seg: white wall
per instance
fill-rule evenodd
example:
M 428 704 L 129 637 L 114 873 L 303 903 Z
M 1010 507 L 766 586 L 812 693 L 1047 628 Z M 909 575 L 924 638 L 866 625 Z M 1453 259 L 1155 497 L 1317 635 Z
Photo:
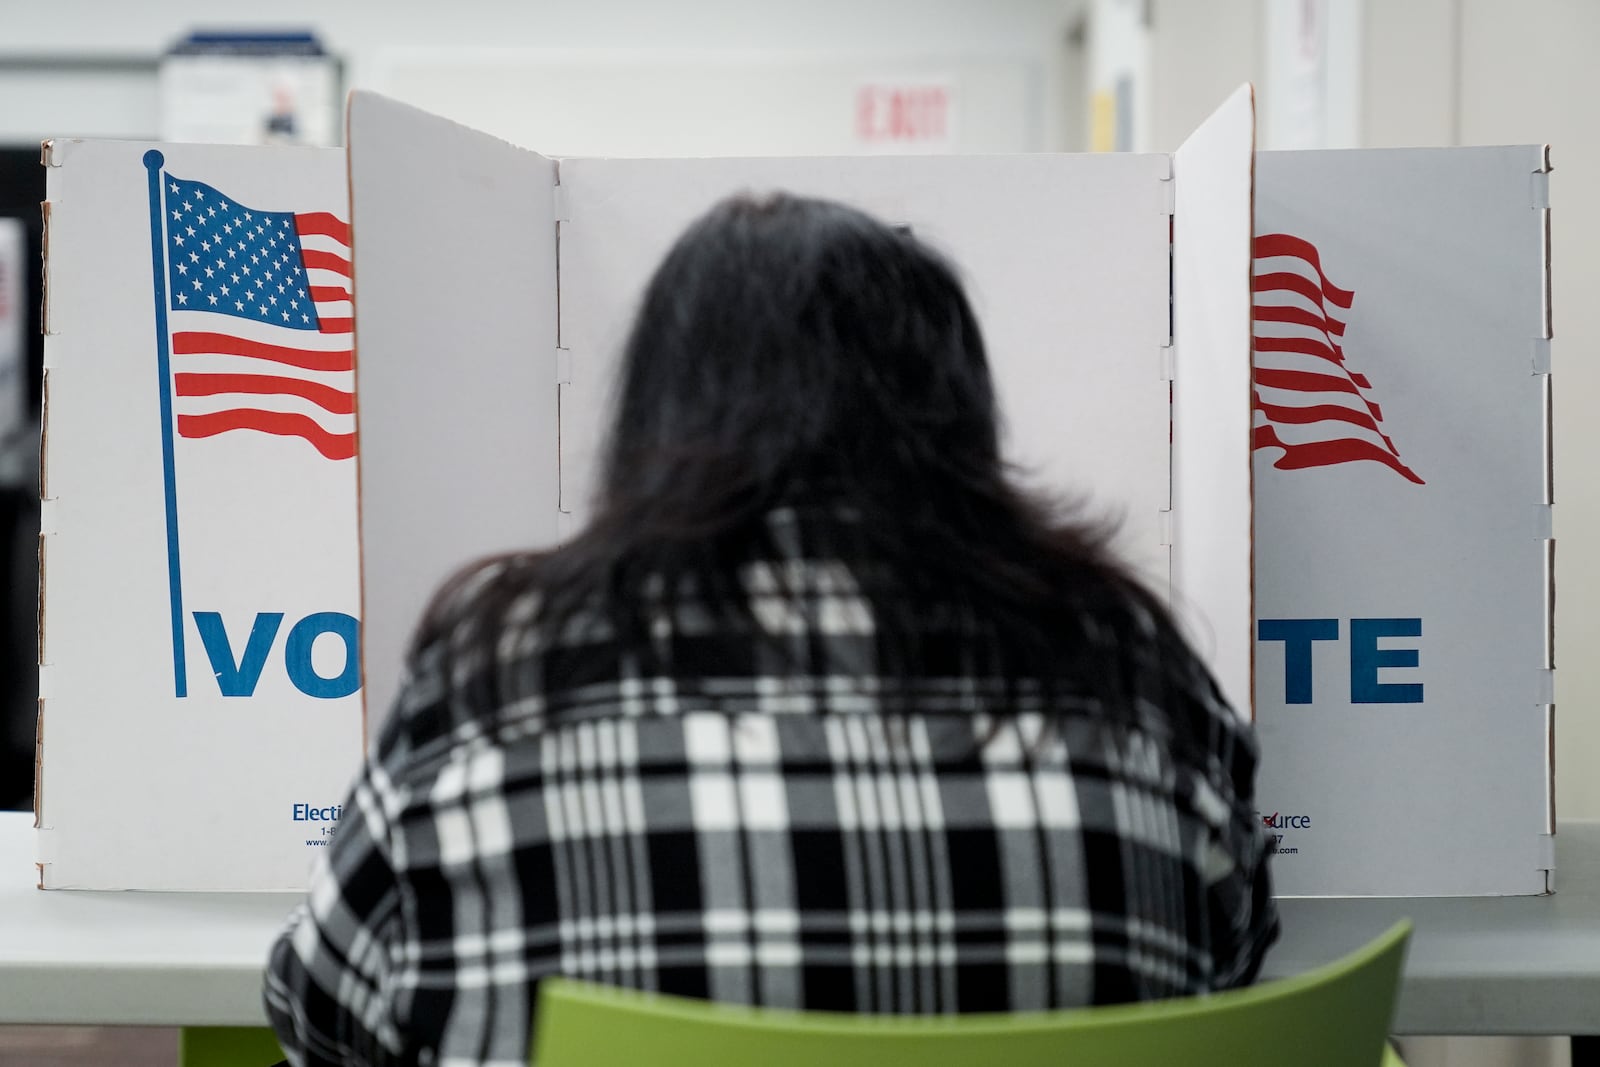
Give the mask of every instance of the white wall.
M 421 0 L 343 0 L 333 3 L 282 0 L 264 20 L 259 6 L 235 0 L 150 0 L 136 5 L 109 0 L 0 1 L 0 139 L 18 141 L 59 134 L 150 136 L 156 127 L 149 94 L 126 99 L 115 128 L 63 129 L 61 123 L 90 123 L 105 110 L 66 110 L 41 79 L 38 57 L 155 56 L 190 29 L 311 28 L 345 61 L 349 84 L 388 91 L 509 137 L 556 151 L 659 152 L 665 114 L 685 131 L 683 152 L 840 151 L 800 121 L 785 134 L 785 107 L 820 113 L 827 92 L 841 96 L 839 125 L 850 129 L 850 86 L 865 77 L 949 76 L 958 83 L 958 149 L 1027 151 L 1056 147 L 1059 91 L 1055 83 L 1060 42 L 1071 0 L 811 0 L 805 4 L 784 0 L 586 0 L 576 3 L 456 0 L 444 6 Z M 577 92 L 561 95 L 552 87 L 556 73 L 590 70 Z M 6 56 L 30 56 L 33 72 L 8 70 Z M 757 102 L 770 104 L 764 126 L 755 116 Z M 495 99 L 485 92 L 499 85 L 514 95 Z M 717 108 L 718 91 L 738 104 Z
M 1458 0 L 1373 0 L 1365 5 L 1363 34 L 1364 74 L 1360 104 L 1363 147 L 1408 147 L 1459 144 L 1457 46 L 1459 35 Z
M 1260 82 L 1262 33 L 1261 0 L 1151 0 L 1151 48 L 1150 150 L 1173 151 L 1241 82 Z
M 1600 716 L 1595 712 L 1600 693 L 1600 614 L 1600 481 L 1593 469 L 1600 452 L 1600 424 L 1591 408 L 1600 392 L 1600 341 L 1590 323 L 1591 309 L 1600 286 L 1600 202 L 1594 194 L 1600 174 L 1600 4 L 1590 0 L 1519 0 L 1513 5 L 1487 0 L 1457 0 L 1461 5 L 1459 120 L 1462 143 L 1549 142 L 1551 147 L 1554 416 L 1557 561 L 1556 653 L 1557 671 L 1557 810 L 1561 818 L 1600 819 Z
M 868 51 L 978 51 L 1024 46 L 1049 49 L 1055 41 L 1038 35 L 1054 26 L 1064 5 L 1058 0 L 823 0 L 695 0 L 686 3 L 649 0 L 587 0 L 557 3 L 550 0 L 453 0 L 445 5 L 429 0 L 280 0 L 268 8 L 238 0 L 51 0 L 41 3 L 4 0 L 0 52 L 14 54 L 53 52 L 125 54 L 159 52 L 176 36 L 192 28 L 227 29 L 255 26 L 315 28 L 339 52 L 356 57 L 375 47 L 402 45 L 628 49 L 633 48 L 857 48 Z
M 363 83 L 415 106 L 459 120 L 509 141 L 555 155 L 610 156 L 842 155 L 866 151 L 940 151 L 1006 153 L 1052 148 L 1056 123 L 1049 122 L 1046 89 L 1050 57 L 1020 51 L 1003 55 L 799 52 L 766 50 L 751 52 L 657 50 L 649 53 L 575 50 L 389 48 L 375 51 L 364 65 Z M 948 103 L 943 135 L 914 143 L 866 142 L 857 135 L 857 94 L 869 85 L 939 92 Z M 888 113 L 880 94 L 879 127 Z

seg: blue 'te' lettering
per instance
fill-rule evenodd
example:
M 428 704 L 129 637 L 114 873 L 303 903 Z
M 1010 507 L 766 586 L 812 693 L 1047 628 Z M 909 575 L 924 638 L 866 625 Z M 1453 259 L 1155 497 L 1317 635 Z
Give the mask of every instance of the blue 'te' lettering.
M 1378 639 L 1382 637 L 1419 637 L 1421 633 L 1421 618 L 1351 619 L 1350 687 L 1352 703 L 1419 703 L 1423 701 L 1423 685 L 1419 683 L 1379 683 L 1378 675 L 1379 668 L 1416 668 L 1419 664 L 1419 651 L 1414 648 L 1378 649 Z
M 1312 642 L 1337 640 L 1339 635 L 1338 619 L 1263 619 L 1258 621 L 1258 641 L 1283 641 L 1285 646 L 1285 703 L 1290 704 L 1311 704 L 1313 699 Z
M 292 683 L 302 692 L 311 697 L 334 699 L 352 694 L 360 688 L 360 662 L 358 648 L 358 621 L 351 615 L 335 612 L 319 612 L 303 618 L 290 631 L 286 639 L 285 653 L 286 667 Z M 312 664 L 311 655 L 315 639 L 325 633 L 337 635 L 345 645 L 345 662 L 342 671 L 334 677 L 323 677 L 316 672 Z

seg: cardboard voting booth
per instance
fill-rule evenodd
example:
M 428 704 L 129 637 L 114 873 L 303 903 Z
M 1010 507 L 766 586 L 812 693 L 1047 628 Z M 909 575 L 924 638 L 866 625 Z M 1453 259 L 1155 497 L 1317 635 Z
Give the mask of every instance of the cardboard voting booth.
M 357 630 L 359 602 L 348 196 L 342 151 L 54 141 L 46 144 L 46 390 L 42 469 L 39 774 L 36 801 L 40 885 L 45 887 L 271 890 L 301 889 L 313 854 L 328 841 L 363 745 Z
M 1235 96 L 1178 154 L 898 158 L 552 160 L 373 94 L 352 94 L 348 134 L 361 313 L 358 331 L 367 701 L 374 717 L 389 707 L 411 628 L 439 582 L 471 559 L 516 547 L 553 545 L 585 524 L 620 348 L 642 288 L 671 243 L 693 219 L 730 193 L 779 189 L 844 200 L 911 229 L 955 260 L 982 319 L 1006 424 L 1008 455 L 1028 481 L 1121 520 L 1119 549 L 1149 581 L 1164 588 L 1177 568 L 1197 634 L 1239 707 L 1249 706 L 1249 221 L 1253 115 L 1248 89 Z M 1187 395 L 1176 423 L 1193 461 L 1174 471 L 1169 443 L 1173 349 L 1230 383 Z M 1201 278 L 1192 301 L 1203 312 L 1169 317 L 1172 270 Z M 393 269 L 418 244 L 454 268 L 442 274 Z M 1178 198 L 1191 206 L 1196 224 L 1172 223 Z M 1173 504 L 1192 497 L 1197 501 L 1189 525 Z
M 392 705 L 413 626 L 439 583 L 475 557 L 562 542 L 586 523 L 622 342 L 645 280 L 684 225 L 730 193 L 782 190 L 841 199 L 912 230 L 958 264 L 983 324 L 1007 429 L 1006 453 L 1029 483 L 1120 520 L 1118 549 L 1170 602 L 1239 712 L 1256 717 L 1265 751 L 1259 814 L 1277 842 L 1276 885 L 1288 894 L 1537 893 L 1548 888 L 1549 856 L 1549 518 L 1543 153 L 1537 149 L 1255 154 L 1250 91 L 1234 95 L 1173 155 L 779 159 L 552 159 L 366 92 L 350 99 L 347 170 L 335 152 L 159 146 L 57 144 L 51 178 L 51 287 L 41 822 L 42 884 L 161 888 L 280 888 L 296 882 L 357 766 L 363 702 L 374 728 Z M 200 187 L 275 223 L 308 273 L 344 267 L 305 283 L 317 327 L 267 336 L 258 305 L 209 310 L 223 282 L 180 273 Z M 238 362 L 263 357 L 193 333 L 307 353 L 287 372 Z M 356 282 L 353 448 L 348 367 L 351 274 Z M 215 319 L 189 326 L 191 292 Z
M 377 97 L 356 93 L 350 111 L 351 172 L 362 317 L 358 365 L 368 700 L 376 710 L 390 698 L 407 629 L 436 583 L 474 555 L 556 542 L 583 526 L 620 346 L 645 280 L 674 237 L 693 218 L 729 193 L 781 189 L 842 199 L 911 228 L 959 263 L 986 329 L 1013 460 L 1041 486 L 1086 496 L 1123 519 L 1121 549 L 1170 599 L 1237 708 L 1256 717 L 1265 749 L 1258 813 L 1279 850 L 1274 877 L 1285 895 L 1543 893 L 1550 873 L 1547 347 L 1544 157 L 1542 148 L 1256 154 L 1248 93 L 1230 99 L 1176 154 L 935 159 L 550 160 Z M 462 268 L 444 282 L 392 267 L 409 232 Z M 483 381 L 516 382 L 518 417 L 463 420 L 454 406 L 486 400 Z M 451 350 L 473 377 L 459 387 L 438 377 L 439 349 L 464 330 L 474 341 Z M 532 297 L 511 306 L 473 297 L 511 272 Z M 436 162 L 427 172 L 405 167 L 418 153 Z
M 1455 895 L 1544 893 L 1552 867 L 1551 497 L 1548 445 L 1547 155 L 1542 146 L 1418 150 L 1261 153 L 1257 161 L 1255 263 L 1255 474 L 1256 718 L 1264 754 L 1256 799 L 1279 848 L 1272 870 L 1278 892 L 1299 895 Z

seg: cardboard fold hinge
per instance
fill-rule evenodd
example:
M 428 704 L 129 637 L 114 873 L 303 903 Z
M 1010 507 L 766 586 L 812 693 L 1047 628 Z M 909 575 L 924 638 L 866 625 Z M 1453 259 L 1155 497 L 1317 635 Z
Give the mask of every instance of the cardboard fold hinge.
M 1551 373 L 1551 339 L 1547 337 L 1535 337 L 1531 343 L 1531 375 L 1545 375 Z
M 573 377 L 572 353 L 570 349 L 558 347 L 555 352 L 556 381 L 558 385 L 564 385 L 571 384 Z
M 1530 207 L 1534 210 L 1549 210 L 1550 206 L 1549 183 L 1549 170 L 1533 171 L 1530 176 Z
M 568 199 L 565 187 L 560 184 L 558 171 L 556 184 L 552 187 L 552 207 L 553 217 L 557 223 L 570 222 Z
M 56 842 L 56 829 L 38 826 L 35 831 L 35 847 L 34 852 L 36 865 L 41 867 L 48 866 L 56 862 L 57 847 Z
M 1554 705 L 1555 685 L 1555 670 L 1551 668 L 1544 668 L 1535 671 L 1535 698 L 1534 703 L 1542 708 Z
M 1158 523 L 1160 543 L 1163 547 L 1171 547 L 1174 543 L 1174 537 L 1175 523 L 1173 510 L 1169 508 L 1159 509 L 1158 516 Z
M 58 167 L 62 165 L 62 154 L 63 142 L 58 139 L 42 139 L 40 147 L 40 164 L 44 167 Z
M 1550 833 L 1538 835 L 1536 869 L 1552 873 L 1555 869 L 1555 833 Z
M 1161 214 L 1171 216 L 1175 214 L 1175 180 L 1170 176 L 1160 179 L 1161 189 Z
M 1534 516 L 1535 536 L 1536 540 L 1548 540 L 1553 538 L 1553 506 L 1548 503 L 1534 504 Z
M 1160 346 L 1158 350 L 1158 368 L 1159 380 L 1169 382 L 1175 380 L 1176 358 L 1176 345 L 1169 339 L 1167 343 Z

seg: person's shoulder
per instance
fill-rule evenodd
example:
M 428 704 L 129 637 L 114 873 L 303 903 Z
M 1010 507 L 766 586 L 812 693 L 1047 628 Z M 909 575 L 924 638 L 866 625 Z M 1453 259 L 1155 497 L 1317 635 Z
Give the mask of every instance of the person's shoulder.
M 1147 597 L 1131 600 L 1128 608 L 1139 661 L 1133 666 L 1145 677 L 1143 713 L 1157 716 L 1160 724 L 1175 740 L 1180 754 L 1203 766 L 1208 776 L 1248 793 L 1259 755 L 1254 729 L 1246 710 L 1232 707 L 1205 660 L 1184 632 L 1181 624 L 1163 606 Z
M 535 579 L 542 556 L 518 554 L 478 561 L 462 568 L 441 584 L 416 627 L 404 665 L 400 690 L 374 745 L 373 756 L 397 772 L 433 763 L 455 746 L 471 741 L 495 720 L 502 698 L 498 675 L 503 650 L 513 646 L 525 656 L 537 655 L 539 643 L 526 635 L 537 633 L 542 593 Z

